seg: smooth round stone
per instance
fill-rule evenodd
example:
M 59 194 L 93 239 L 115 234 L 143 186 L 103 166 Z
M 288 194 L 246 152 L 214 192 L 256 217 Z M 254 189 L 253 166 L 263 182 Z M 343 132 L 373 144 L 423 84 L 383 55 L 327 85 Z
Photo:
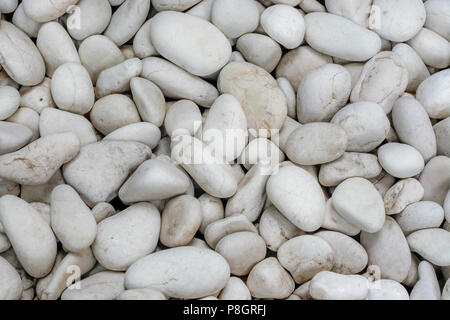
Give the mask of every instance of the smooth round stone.
M 339 159 L 329 163 L 321 165 L 319 175 L 320 185 L 332 187 L 337 185 L 348 178 L 355 177 L 360 177 L 368 179 L 376 177 L 381 173 L 382 169 L 375 155 L 364 153 L 345 152 Z
M 427 15 L 425 23 L 425 27 L 439 34 L 445 38 L 450 42 L 450 23 L 448 19 L 447 13 L 450 12 L 450 5 L 448 1 L 442 0 L 432 0 L 424 3 Z
M 215 251 L 223 256 L 227 261 L 230 266 L 231 274 L 238 276 L 243 276 L 248 275 L 253 266 L 265 258 L 266 254 L 266 245 L 263 239 L 256 233 L 246 231 L 248 232 L 241 232 L 233 233 L 222 238 L 217 244 L 215 248 Z
M 410 294 L 410 300 L 439 300 L 441 295 L 440 285 L 439 284 L 434 267 L 432 264 L 426 261 L 421 261 L 418 267 L 419 279 L 414 286 Z
M 89 73 L 92 83 L 95 83 L 99 74 L 104 70 L 120 63 L 126 60 L 121 51 L 115 43 L 107 37 L 102 35 L 93 35 L 83 40 L 79 46 L 79 50 L 78 51 L 82 65 L 83 65 Z M 98 57 L 102 57 L 102 59 L 98 59 Z
M 0 121 L 0 155 L 16 151 L 25 145 L 29 142 L 32 136 L 32 131 L 28 128 L 20 124 L 12 123 L 4 121 Z
M 131 206 L 119 213 L 105 219 L 98 224 L 97 236 L 92 246 L 93 253 L 100 264 L 109 270 L 118 271 L 124 271 L 132 264 L 139 259 L 153 252 L 158 242 L 161 222 L 160 214 L 154 205 L 142 202 Z
M 344 129 L 337 125 L 329 123 L 318 123 L 308 123 L 298 128 L 290 134 L 286 146 L 286 154 L 289 159 L 297 164 L 306 165 L 315 165 L 330 162 L 335 160 L 342 156 L 347 148 L 347 135 Z
M 276 4 L 265 9 L 261 16 L 261 24 L 265 32 L 273 39 L 278 42 L 287 49 L 293 49 L 298 47 L 303 41 L 305 33 L 305 22 L 301 13 L 296 9 L 288 5 Z
M 68 18 L 67 30 L 72 38 L 78 40 L 83 40 L 88 37 L 95 34 L 100 34 L 105 30 L 109 23 L 111 18 L 112 12 L 111 6 L 108 0 L 81 0 L 77 3 L 78 11 L 76 11 Z M 79 14 L 79 16 L 75 15 Z
M 384 39 L 397 42 L 404 42 L 414 37 L 424 25 L 426 18 L 426 14 L 423 1 L 419 0 L 402 0 L 394 2 L 387 0 L 374 0 L 373 5 L 377 9 L 372 11 L 370 19 L 374 19 L 373 23 L 369 23 L 369 28 L 376 32 Z
M 182 195 L 172 199 L 166 204 L 161 217 L 161 230 L 160 237 L 161 243 L 168 247 L 172 247 L 183 246 L 189 243 L 194 237 L 200 226 L 202 217 L 200 203 L 197 199 L 190 195 Z
M 125 285 L 127 289 L 151 287 L 163 293 L 168 297 L 184 299 L 193 299 L 215 294 L 225 287 L 230 277 L 230 269 L 225 259 L 217 253 L 209 249 L 202 249 L 194 247 L 180 247 L 163 250 L 149 255 L 139 260 L 129 267 L 125 276 Z
M 124 283 L 125 274 L 122 272 L 102 271 L 89 276 L 81 280 L 81 281 L 70 286 L 62 293 L 61 300 L 114 300 L 125 290 Z M 79 289 L 74 289 L 78 286 L 79 284 Z
M 416 96 L 418 100 L 426 110 L 430 118 L 439 119 L 443 119 L 450 116 L 450 70 L 444 70 L 434 74 L 422 82 L 417 89 Z
M 347 222 L 334 208 L 332 204 L 332 197 L 326 201 L 326 208 L 324 220 L 322 227 L 323 228 L 334 231 L 337 231 L 350 236 L 354 236 L 360 233 L 360 229 Z
M 7 260 L 0 256 L 0 273 L 2 276 L 0 282 L 0 300 L 19 300 L 21 296 L 23 288 L 21 278 L 19 274 L 16 270 Z
M 59 108 L 66 111 L 83 115 L 89 112 L 93 107 L 95 98 L 94 93 L 94 89 L 89 74 L 83 66 L 78 63 L 66 63 L 57 68 L 53 75 L 51 83 L 51 91 L 54 101 Z
M 172 10 L 175 11 L 184 11 L 189 8 L 201 1 L 202 0 L 152 0 L 152 4 L 154 8 L 158 11 Z
M 417 52 L 424 62 L 428 66 L 440 69 L 447 68 L 450 64 L 450 44 L 445 38 L 441 36 L 437 33 L 430 30 L 426 28 L 422 28 L 419 32 L 415 37 L 408 41 L 408 45 L 409 45 Z
M 236 45 L 237 50 L 242 54 L 246 61 L 252 63 L 261 67 L 270 73 L 275 69 L 279 62 L 282 56 L 282 51 L 280 45 L 269 37 L 261 34 L 255 33 L 248 33 L 243 35 L 237 40 Z
M 410 204 L 421 200 L 424 194 L 424 190 L 421 184 L 417 180 L 412 178 L 400 180 L 391 187 L 387 191 L 384 196 L 384 202 L 385 206 L 386 214 L 390 215 L 399 213 Z
M 418 150 L 426 161 L 427 161 L 436 155 L 436 136 L 427 113 L 421 104 L 415 99 L 409 96 L 404 96 L 397 100 L 394 105 L 392 112 L 392 117 L 393 125 L 401 142 L 408 144 Z
M 76 134 L 80 141 L 81 146 L 83 146 L 97 141 L 97 138 L 95 130 L 91 123 L 83 116 L 70 112 L 60 110 L 53 108 L 45 108 L 41 113 L 39 120 L 39 128 L 41 137 L 59 133 L 70 132 Z
M 2 58 L 2 65 L 9 77 L 22 86 L 33 86 L 38 84 L 44 79 L 46 70 L 44 61 L 38 49 L 31 39 L 21 30 L 12 24 L 4 20 L 1 20 L 0 25 L 0 54 Z
M 326 240 L 333 250 L 334 259 L 333 260 L 333 267 L 331 271 L 342 274 L 356 274 L 362 271 L 366 267 L 368 260 L 368 256 L 365 249 L 357 241 L 350 237 L 339 232 L 329 231 L 321 231 L 314 234 L 314 235 Z
M 339 184 L 333 192 L 333 206 L 338 213 L 348 222 L 364 231 L 372 233 L 379 231 L 383 226 L 385 219 L 385 215 L 384 204 L 381 196 L 369 180 L 362 178 L 356 177 L 354 178 L 350 178 Z
M 419 84 L 431 75 L 425 64 L 415 50 L 408 45 L 404 43 L 397 43 L 391 50 L 398 55 L 402 60 L 404 65 L 408 72 L 408 84 L 406 90 L 409 92 L 415 92 Z
M 18 151 L 0 156 L 0 177 L 24 185 L 29 185 L 34 186 L 43 184 L 49 181 L 56 172 L 61 166 L 74 158 L 78 153 L 80 149 L 80 142 L 78 138 L 75 134 L 69 132 L 67 133 L 55 134 L 38 139 Z
M 126 290 L 121 293 L 116 299 L 117 300 L 167 300 L 167 298 L 160 292 L 156 290 L 149 288 L 143 288 L 141 289 L 136 289 Z
M 151 123 L 143 122 L 137 122 L 122 127 L 115 130 L 104 137 L 104 140 L 130 141 L 140 142 L 147 145 L 151 148 L 155 148 L 158 144 L 161 137 L 161 132 L 158 127 Z
M 450 156 L 450 116 L 434 125 L 433 128 L 435 133 L 437 145 L 437 153 L 440 155 L 444 155 L 448 157 Z
M 148 80 L 143 78 L 136 77 L 131 79 L 130 83 L 130 87 L 133 97 L 135 103 L 138 111 L 142 120 L 145 121 L 150 122 L 159 127 L 163 124 L 166 112 L 165 103 L 165 99 L 163 94 L 159 88 L 152 82 Z
M 65 14 L 70 7 L 78 2 L 78 0 L 62 0 L 55 3 L 51 0 L 24 0 L 23 3 L 25 12 L 27 16 L 34 20 L 38 22 L 45 22 L 50 21 L 56 19 Z
M 111 39 L 116 45 L 121 46 L 131 39 L 136 33 L 145 21 L 149 13 L 150 7 L 151 5 L 150 0 L 133 0 L 135 1 L 126 0 L 112 15 L 110 23 L 104 33 L 104 35 Z
M 96 101 L 91 111 L 90 116 L 91 121 L 95 128 L 103 134 L 107 135 L 115 130 L 134 123 L 140 122 L 140 116 L 132 99 L 125 95 L 119 94 L 113 94 L 104 97 Z
M 383 142 L 389 132 L 390 124 L 389 120 L 381 107 L 377 103 L 363 101 L 347 105 L 336 113 L 330 122 L 343 128 L 347 134 L 348 139 L 348 143 L 346 151 L 363 152 L 370 152 Z
M 332 269 L 334 261 L 334 251 L 327 241 L 319 237 L 311 235 L 305 235 L 293 238 L 281 245 L 277 253 L 278 261 L 279 259 L 281 265 L 291 273 L 296 283 L 302 283 L 312 279 L 319 272 Z
M 296 106 L 297 102 L 296 93 L 294 89 L 290 83 L 287 79 L 283 77 L 279 77 L 278 79 L 277 77 L 277 83 L 278 85 L 285 95 L 287 101 L 288 109 L 288 117 L 295 118 L 297 115 Z
M 303 169 L 296 166 L 288 166 L 280 168 L 277 172 L 269 178 L 266 188 L 267 196 L 276 208 L 291 222 L 300 229 L 309 232 L 317 230 L 323 222 L 325 211 L 325 201 L 323 193 L 320 186 L 313 176 Z
M 97 223 L 90 210 L 72 187 L 68 185 L 63 184 L 54 188 L 51 195 L 51 213 L 51 226 L 55 234 L 61 242 L 65 249 L 71 252 L 79 252 L 90 247 L 95 240 L 97 229 Z
M 239 37 L 244 34 L 252 32 L 258 27 L 259 19 L 259 12 L 257 6 L 253 0 L 218 0 L 213 2 L 211 10 L 211 22 L 224 33 L 227 38 L 234 39 Z
M 143 60 L 143 69 L 141 76 L 155 83 L 161 90 L 166 98 L 172 98 L 177 100 L 182 99 L 186 99 L 191 100 L 201 106 L 209 108 L 219 95 L 216 87 L 204 80 L 189 73 L 183 69 L 168 61 L 157 57 L 150 57 Z
M 322 12 L 314 12 L 304 16 L 306 28 L 305 40 L 312 48 L 322 53 L 350 61 L 364 61 L 369 59 L 379 52 L 381 47 L 381 39 L 377 34 L 349 20 L 339 16 Z M 340 31 L 345 30 L 347 31 L 344 33 Z
M 322 271 L 315 276 L 311 281 L 309 288 L 309 293 L 312 298 L 318 300 L 364 300 L 367 296 L 369 291 L 368 286 L 367 279 L 359 275 L 344 275 L 328 271 Z
M 436 202 L 442 205 L 448 191 L 450 183 L 450 158 L 443 156 L 438 156 L 431 159 L 426 165 L 420 176 L 419 180 L 425 191 L 424 195 L 423 200 L 428 200 Z
M 386 143 L 378 149 L 378 159 L 383 169 L 391 175 L 398 178 L 405 178 L 412 177 L 422 172 L 424 165 L 424 160 L 419 151 L 411 146 L 399 143 Z
M 242 152 L 247 142 L 247 122 L 245 114 L 238 100 L 229 94 L 224 94 L 218 97 L 210 108 L 202 129 L 202 140 L 215 152 L 223 156 L 224 160 L 229 161 L 235 160 Z
M 122 186 L 119 192 L 119 196 L 122 201 L 129 203 L 143 201 L 148 201 L 173 198 L 171 197 L 182 194 L 189 188 L 189 180 L 186 174 L 168 160 L 155 158 L 144 162 L 138 168 Z
M 252 232 L 257 233 L 257 229 L 249 220 L 245 215 L 234 215 L 213 222 L 208 225 L 205 230 L 204 235 L 206 241 L 211 248 L 215 248 L 217 244 L 221 239 L 227 235 L 237 232 L 251 231 Z
M 57 247 L 56 240 L 50 227 L 47 223 L 32 206 L 23 200 L 17 197 L 9 195 L 5 195 L 0 200 L 0 221 L 18 259 L 25 270 L 30 276 L 38 278 L 45 276 L 50 272 L 55 260 Z
M 249 291 L 249 290 L 245 284 L 240 278 L 236 277 L 230 277 L 230 278 L 227 284 L 221 292 L 219 296 L 218 295 L 219 300 L 251 300 L 251 295 Z
M 142 62 L 139 58 L 131 57 L 123 62 L 107 69 L 103 70 L 99 75 L 97 79 L 95 92 L 97 99 L 113 93 L 120 93 L 125 92 L 130 90 L 130 81 L 131 79 L 140 75 L 142 71 Z
M 446 266 L 450 265 L 450 232 L 442 229 L 434 228 L 425 229 L 414 232 L 407 237 L 408 243 L 412 252 L 415 252 L 433 264 L 439 266 Z
M 133 170 L 150 157 L 151 151 L 149 147 L 141 143 L 128 141 L 103 141 L 94 143 L 82 147 L 78 156 L 69 163 L 64 166 L 63 171 L 64 178 L 68 184 L 74 187 L 87 202 L 94 205 L 100 202 L 108 202 L 115 198 L 119 189 Z
M 193 136 L 200 128 L 202 123 L 202 119 L 201 115 L 200 110 L 197 105 L 193 102 L 188 100 L 180 100 L 169 107 L 167 111 L 166 116 L 164 122 L 164 127 L 167 133 L 171 137 L 176 137 L 174 136 L 185 134 Z
M 412 232 L 423 229 L 434 228 L 438 228 L 442 223 L 444 219 L 444 211 L 442 207 L 436 203 L 431 201 L 418 201 L 420 202 L 413 203 L 409 205 L 399 214 L 396 217 L 397 222 L 405 234 L 409 234 Z
M 80 59 L 76 48 L 70 36 L 62 25 L 57 22 L 52 21 L 44 24 L 40 29 L 37 37 L 36 44 L 44 59 L 46 67 L 46 72 L 49 77 L 52 77 L 56 69 L 60 66 L 66 63 L 80 63 Z
M 255 265 L 247 278 L 246 284 L 252 296 L 259 299 L 284 299 L 291 295 L 295 288 L 295 282 L 289 274 L 280 264 L 277 259 L 273 257 L 269 257 Z
M 335 64 L 327 64 L 307 73 L 300 83 L 297 92 L 297 116 L 299 121 L 303 124 L 313 122 L 329 121 L 339 109 L 343 107 L 347 102 L 349 98 L 351 90 L 351 77 L 348 71 L 342 66 Z
M 351 102 L 366 101 L 370 101 L 378 103 L 383 109 L 386 114 L 390 112 L 395 102 L 402 93 L 406 90 L 408 83 L 408 72 L 400 56 L 391 51 L 384 51 L 379 53 L 366 63 L 364 66 L 359 79 L 353 89 L 350 98 Z
M 385 279 L 381 279 L 373 282 L 369 285 L 369 292 L 366 300 L 409 300 L 409 296 L 408 292 L 404 286 L 398 282 L 393 280 Z
M 305 234 L 299 229 L 294 225 L 279 212 L 274 206 L 271 206 L 265 209 L 260 218 L 258 226 L 259 233 L 266 243 L 268 249 L 272 251 L 277 252 L 280 246 L 287 241 L 297 236 Z
M 0 89 L 0 120 L 4 120 L 10 117 L 16 112 L 19 107 L 20 103 L 20 95 L 18 90 L 13 87 L 9 86 L 2 86 Z
M 183 13 L 168 11 L 158 13 L 154 18 L 153 16 L 150 31 L 151 41 L 158 53 L 180 67 L 195 75 L 202 76 L 207 76 L 221 69 L 228 61 L 231 55 L 231 48 L 230 44 L 224 35 L 212 24 L 202 19 Z M 200 46 L 192 45 L 194 43 L 204 43 Z M 169 39 L 177 39 L 177 41 L 173 41 Z
M 240 103 L 246 115 L 248 127 L 257 131 L 258 136 L 270 136 L 270 129 L 277 130 L 281 128 L 287 116 L 287 103 L 284 94 L 278 86 L 276 81 L 268 72 L 261 68 L 252 64 L 243 62 L 231 62 L 221 70 L 218 80 L 218 88 L 221 93 L 228 93 L 234 96 Z
M 369 260 L 368 261 L 369 265 L 375 265 L 379 267 L 382 277 L 401 282 L 407 277 L 411 262 L 411 254 L 405 237 L 400 227 L 391 217 L 387 217 L 385 222 L 381 230 L 375 233 L 361 232 L 360 241 L 366 250 L 368 255 Z
M 329 63 L 333 63 L 332 57 L 328 56 L 317 51 L 306 45 L 305 45 L 298 48 L 291 50 L 284 54 L 279 63 L 276 70 L 276 77 L 284 77 L 288 80 L 296 91 L 303 77 L 310 71 Z

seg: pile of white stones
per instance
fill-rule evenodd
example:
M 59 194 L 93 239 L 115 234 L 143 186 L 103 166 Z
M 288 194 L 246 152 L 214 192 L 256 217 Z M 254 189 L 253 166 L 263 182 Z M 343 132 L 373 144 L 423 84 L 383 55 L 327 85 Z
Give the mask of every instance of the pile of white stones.
M 450 299 L 450 1 L 444 0 L 74 0 L 0 0 L 0 299 L 291 299 Z

